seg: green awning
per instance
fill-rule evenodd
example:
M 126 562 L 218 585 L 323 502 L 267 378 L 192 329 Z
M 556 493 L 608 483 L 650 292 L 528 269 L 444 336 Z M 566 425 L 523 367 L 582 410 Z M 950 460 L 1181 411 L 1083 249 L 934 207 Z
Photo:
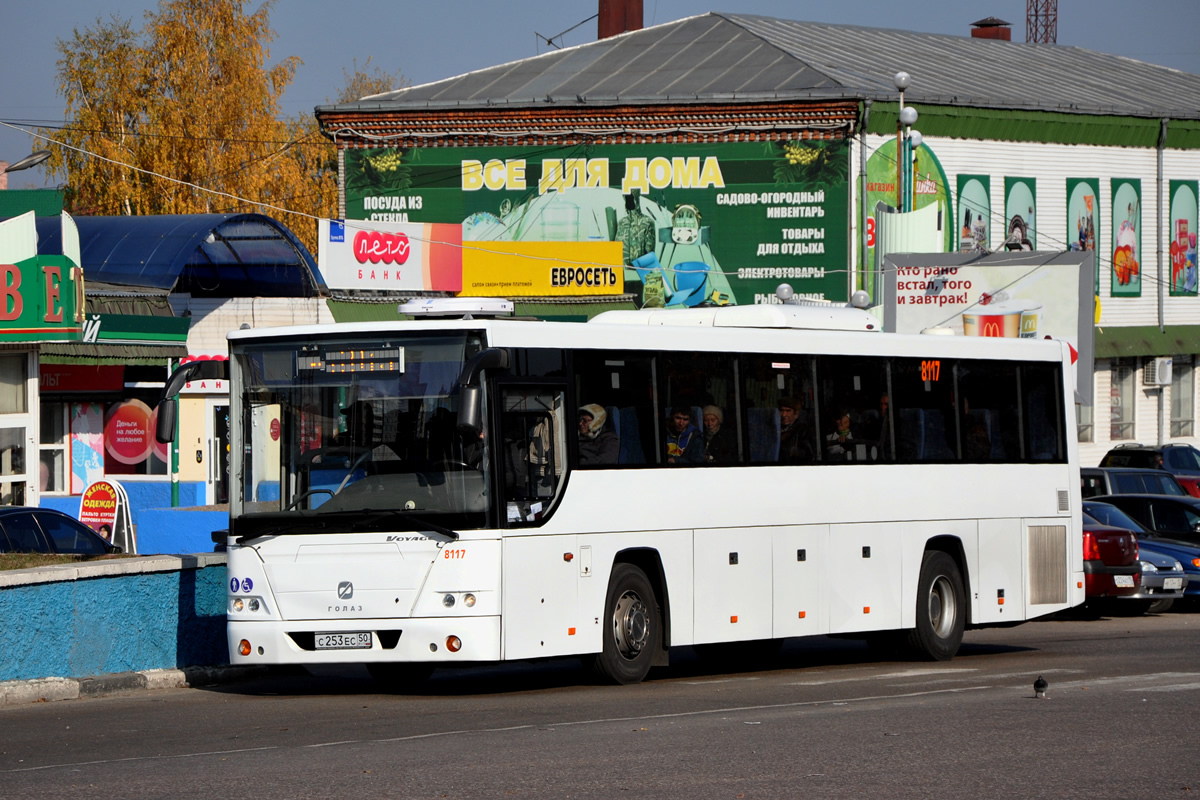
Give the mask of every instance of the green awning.
M 1157 147 L 1161 126 L 1160 119 L 1123 116 L 1107 116 L 1016 110 L 974 108 L 950 106 L 920 105 L 918 127 L 923 135 L 986 140 L 1151 148 Z M 1172 149 L 1200 149 L 1200 123 L 1195 120 L 1170 120 L 1165 147 Z M 867 132 L 886 136 L 895 134 L 898 111 L 894 105 L 875 103 L 871 108 Z
M 1186 326 L 1167 326 L 1165 333 L 1160 331 L 1158 326 L 1100 327 L 1095 328 L 1095 358 L 1167 356 L 1200 353 L 1200 325 Z
M 394 321 L 402 318 L 398 311 L 398 307 L 401 301 L 399 298 L 378 302 L 374 302 L 339 300 L 330 298 L 326 301 L 328 309 L 336 322 L 361 322 Z
M 114 364 L 156 366 L 166 366 L 167 359 L 178 359 L 187 356 L 186 345 L 110 344 L 75 342 L 53 342 L 42 344 L 39 349 L 39 362 L 49 364 Z

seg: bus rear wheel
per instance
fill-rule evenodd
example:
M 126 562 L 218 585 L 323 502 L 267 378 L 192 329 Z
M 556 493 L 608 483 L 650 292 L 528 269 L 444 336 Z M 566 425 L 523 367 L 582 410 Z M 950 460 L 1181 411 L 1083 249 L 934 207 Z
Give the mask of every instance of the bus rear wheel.
M 618 564 L 614 568 L 609 584 L 605 608 L 602 652 L 592 657 L 591 668 L 601 680 L 618 684 L 631 684 L 641 682 L 648 673 L 661 641 L 661 617 L 653 588 L 642 570 L 631 564 Z
M 923 557 L 917 593 L 916 627 L 908 632 L 906 644 L 909 651 L 919 657 L 936 661 L 952 660 L 961 645 L 965 623 L 966 603 L 961 574 L 954 559 L 943 551 L 927 551 Z

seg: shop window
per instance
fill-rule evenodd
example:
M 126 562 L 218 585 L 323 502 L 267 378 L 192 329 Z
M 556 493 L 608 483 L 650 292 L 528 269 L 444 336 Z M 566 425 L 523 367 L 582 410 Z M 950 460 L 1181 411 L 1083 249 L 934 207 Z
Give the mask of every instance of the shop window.
M 22 354 L 0 356 L 0 413 L 24 413 L 28 412 L 27 403 L 27 383 L 28 375 L 27 368 L 28 358 L 23 352 Z
M 1089 443 L 1095 441 L 1094 426 L 1094 410 L 1092 406 L 1086 405 L 1079 405 L 1077 408 L 1077 441 L 1081 443 Z
M 1136 365 L 1134 359 L 1112 359 L 1110 369 L 1111 382 L 1110 391 L 1110 441 L 1132 440 L 1134 436 L 1134 405 Z
M 1194 379 L 1194 362 L 1192 356 L 1173 356 L 1170 410 L 1170 437 L 1190 437 L 1194 435 L 1195 386 Z
M 144 399 L 133 397 L 106 406 L 104 414 L 104 472 L 109 475 L 167 475 L 167 461 L 169 457 L 167 446 L 157 442 L 154 436 L 154 415 L 150 403 L 156 402 L 156 398 L 150 397 Z
M 67 406 L 63 403 L 46 402 L 41 405 L 39 451 L 40 462 L 39 486 L 41 493 L 67 493 L 69 489 L 67 466 Z

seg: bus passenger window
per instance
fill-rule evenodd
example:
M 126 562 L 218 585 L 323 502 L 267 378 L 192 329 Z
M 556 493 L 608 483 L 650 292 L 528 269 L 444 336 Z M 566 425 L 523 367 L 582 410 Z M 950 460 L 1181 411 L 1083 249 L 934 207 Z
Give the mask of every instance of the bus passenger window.
M 951 362 L 938 359 L 897 358 L 892 361 L 890 402 L 894 405 L 897 459 L 903 463 L 958 461 L 958 436 L 953 393 L 954 375 Z
M 632 466 L 658 463 L 661 459 L 654 446 L 655 436 L 660 427 L 655 417 L 655 398 L 653 380 L 653 358 L 645 354 L 616 351 L 580 350 L 573 353 L 575 380 L 575 400 L 578 405 L 573 424 L 578 426 L 583 423 L 584 410 L 588 409 L 587 429 L 576 428 L 573 434 L 578 441 L 576 466 L 587 469 Z M 617 444 L 615 463 L 611 457 L 613 439 Z
M 736 366 L 733 357 L 723 353 L 664 353 L 659 360 L 662 385 L 660 395 L 663 400 L 664 452 L 666 463 L 716 466 L 742 463 L 741 432 L 737 423 L 735 390 L 736 382 Z
M 818 443 L 816 393 L 814 387 L 813 361 L 810 357 L 791 354 L 775 356 L 759 355 L 742 356 L 738 362 L 741 379 L 741 404 L 747 428 L 747 456 L 750 463 L 808 464 L 820 460 L 820 447 Z

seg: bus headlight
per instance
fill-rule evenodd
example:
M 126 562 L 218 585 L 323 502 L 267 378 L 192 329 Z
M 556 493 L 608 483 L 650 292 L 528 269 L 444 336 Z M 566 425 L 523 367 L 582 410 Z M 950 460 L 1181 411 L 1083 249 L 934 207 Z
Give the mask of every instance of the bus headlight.
M 453 594 L 446 594 L 443 598 L 443 605 L 448 608 L 453 607 L 456 601 Z
M 464 596 L 463 601 L 465 606 L 469 608 L 474 606 L 476 602 L 476 598 L 474 594 L 469 593 Z

